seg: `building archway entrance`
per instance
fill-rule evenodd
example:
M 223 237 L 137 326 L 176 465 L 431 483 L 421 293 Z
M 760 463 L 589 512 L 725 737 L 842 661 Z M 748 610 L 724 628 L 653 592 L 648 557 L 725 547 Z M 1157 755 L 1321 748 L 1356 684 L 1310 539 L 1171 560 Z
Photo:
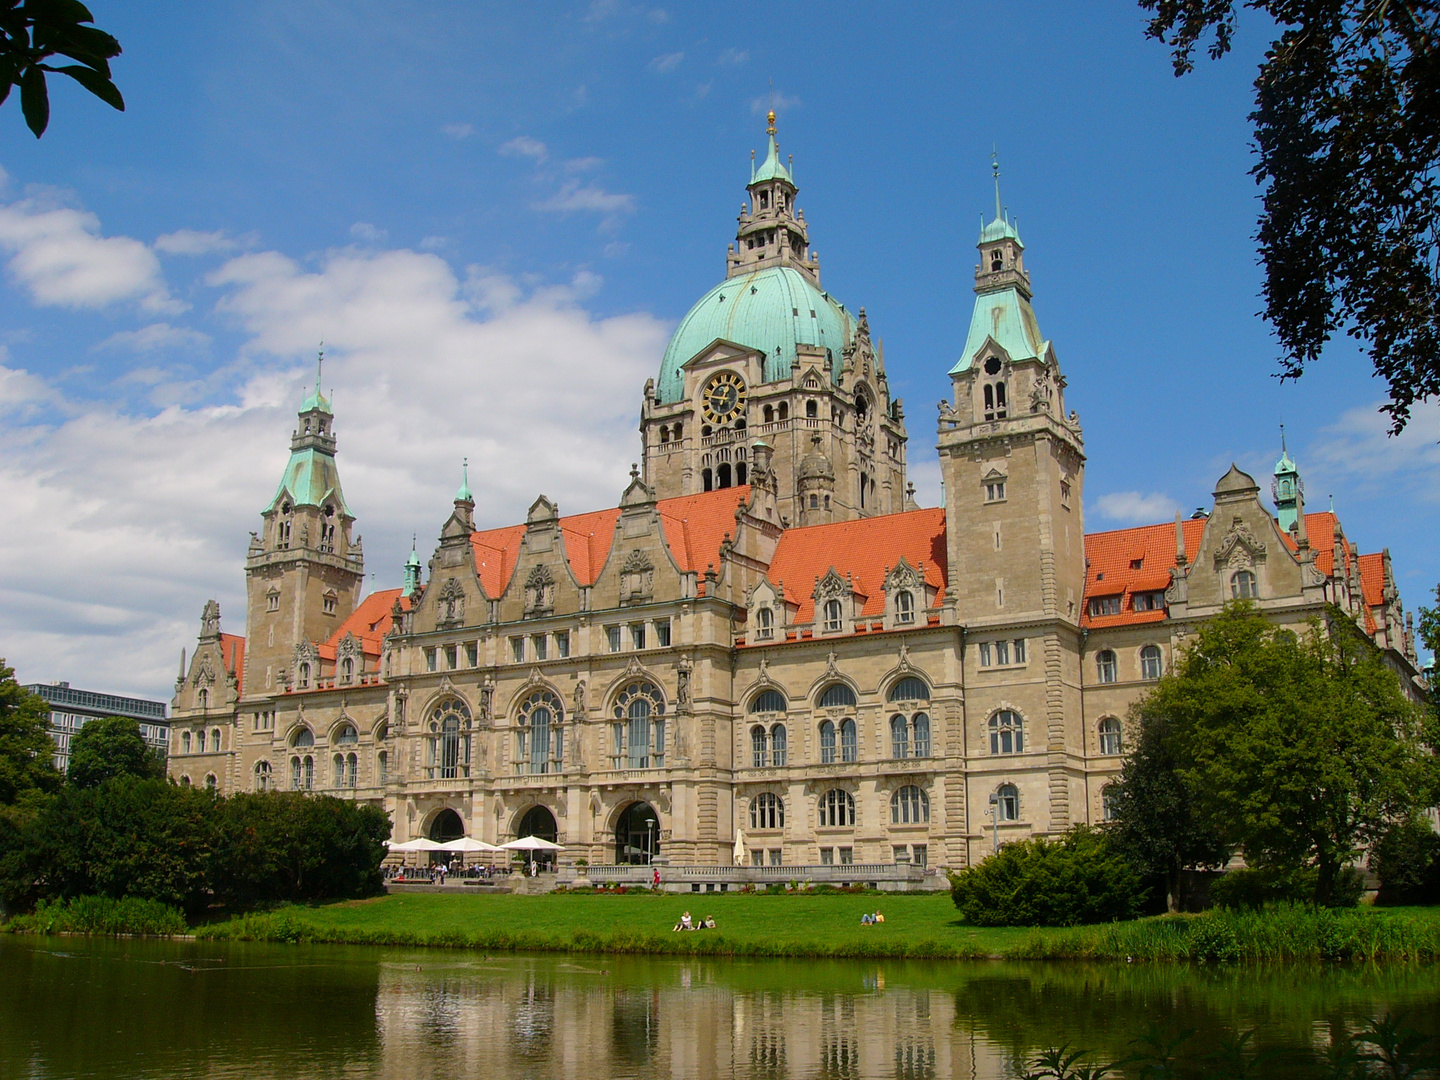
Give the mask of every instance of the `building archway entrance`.
M 459 839 L 466 835 L 463 822 L 456 811 L 447 808 L 439 812 L 432 821 L 429 830 L 429 839 L 438 843 L 443 843 Z
M 531 808 L 522 816 L 516 829 L 516 839 L 533 836 L 554 843 L 558 843 L 558 829 L 555 818 L 549 809 L 538 805 Z M 552 868 L 555 860 L 555 852 L 540 851 L 531 853 L 523 853 L 528 863 L 532 858 L 542 868 Z
M 659 855 L 659 816 L 649 803 L 637 802 L 627 807 L 621 814 L 616 824 L 616 864 L 649 865 Z

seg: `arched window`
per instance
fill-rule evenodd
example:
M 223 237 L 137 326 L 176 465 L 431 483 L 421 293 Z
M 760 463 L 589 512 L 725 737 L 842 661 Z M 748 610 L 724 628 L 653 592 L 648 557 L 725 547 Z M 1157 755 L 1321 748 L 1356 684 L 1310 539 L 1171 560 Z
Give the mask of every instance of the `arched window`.
M 312 790 L 314 780 L 314 758 L 309 754 L 303 756 L 297 755 L 291 757 L 291 790 Z
M 297 684 L 300 689 L 308 688 L 310 679 L 310 673 L 311 669 L 309 663 L 301 663 L 298 669 Z
M 388 781 L 388 752 L 383 750 L 377 753 L 376 758 L 376 766 L 377 782 L 380 786 L 384 786 Z
M 192 737 L 191 732 L 186 731 L 182 733 L 181 740 L 182 753 L 190 754 L 192 746 Z
M 209 702 L 209 692 L 208 688 L 201 688 L 199 691 L 199 705 L 202 710 L 208 710 Z
M 1114 784 L 1107 784 L 1100 790 L 1103 820 L 1108 822 L 1116 819 L 1118 812 L 1118 805 L 1117 794 Z
M 818 405 L 814 400 L 806 401 L 805 412 L 807 418 L 818 418 Z
M 468 775 L 470 752 L 470 714 L 464 703 L 456 699 L 447 699 L 438 704 L 431 712 L 427 726 L 427 777 L 433 779 L 454 779 Z
M 337 788 L 341 788 L 346 786 L 346 779 L 345 760 L 342 754 L 336 753 L 333 757 L 333 786 Z
M 340 667 L 340 682 L 343 684 L 349 684 L 353 681 L 354 664 L 353 659 L 348 657 L 342 660 Z
M 858 745 L 856 723 L 850 719 L 844 719 L 840 725 L 841 761 L 847 763 L 856 762 L 858 757 Z
M 845 683 L 832 683 L 821 695 L 819 703 L 821 708 L 853 707 L 858 703 L 853 690 Z
M 896 791 L 891 800 L 891 808 L 892 824 L 914 824 L 929 823 L 930 813 L 928 797 L 922 789 L 914 785 L 906 785 Z
M 989 721 L 990 751 L 993 755 L 1020 753 L 1024 751 L 1023 723 L 1021 717 L 1015 712 L 1008 710 L 1002 710 L 993 715 Z
M 187 775 L 182 775 L 180 778 L 180 786 L 188 788 L 192 786 L 191 778 Z
M 750 708 L 750 713 L 785 712 L 787 708 L 787 702 L 783 693 L 772 688 L 761 692 L 753 701 Z
M 659 688 L 646 680 L 628 683 L 617 696 L 613 706 L 612 738 L 613 748 L 612 762 L 615 769 L 664 768 L 665 739 L 665 700 Z
M 763 407 L 762 414 L 763 422 L 767 424 L 773 422 L 774 418 L 774 407 L 768 404 Z
M 347 723 L 340 726 L 336 731 L 332 740 L 335 745 L 354 745 L 358 743 L 358 733 L 356 728 L 351 724 Z
M 1232 597 L 1238 599 L 1252 599 L 1257 598 L 1258 594 L 1255 575 L 1250 570 L 1239 570 L 1231 577 L 1231 587 Z
M 916 713 L 912 719 L 912 740 L 913 756 L 919 758 L 927 758 L 931 755 L 930 721 L 927 715 L 923 713 Z
M 896 594 L 895 603 L 896 621 L 901 624 L 909 624 L 914 622 L 915 614 L 914 594 L 908 590 L 902 590 Z
M 272 767 L 268 761 L 260 761 L 254 767 L 254 790 L 258 792 L 270 791 L 272 783 Z
M 347 782 L 345 786 L 350 788 L 354 788 L 358 786 L 358 755 L 352 752 L 348 754 L 346 758 Z
M 221 734 L 220 729 L 212 729 L 211 736 L 211 744 L 212 752 L 220 752 L 222 748 L 221 743 Z
M 891 729 L 892 757 L 898 759 L 909 757 L 909 727 L 907 719 L 903 716 L 897 715 L 891 718 L 890 725 Z
M 731 465 L 727 462 L 719 464 L 717 471 L 717 487 L 720 489 L 726 489 L 732 486 L 731 475 Z
M 788 402 L 781 402 L 778 407 L 778 421 L 784 421 L 788 420 Z
M 907 676 L 894 684 L 888 695 L 888 700 L 892 702 L 901 701 L 930 701 L 930 692 L 928 687 L 922 679 L 912 676 Z
M 708 492 L 714 490 L 713 475 L 711 468 L 703 468 L 702 474 L 703 491 Z
M 564 736 L 560 726 L 563 718 L 563 704 L 551 690 L 541 688 L 532 692 L 522 700 L 517 710 L 515 767 L 517 773 L 543 774 L 562 771 Z
M 212 773 L 205 776 L 205 788 L 213 793 L 217 788 L 217 777 Z
M 999 821 L 1011 822 L 1019 820 L 1019 806 L 1018 789 L 1012 784 L 1003 784 L 996 790 L 996 815 Z
M 757 639 L 768 640 L 772 638 L 774 633 L 774 613 L 772 608 L 765 606 L 758 609 L 756 615 Z
M 1107 649 L 1096 654 L 1097 676 L 1099 682 L 1103 684 L 1115 683 L 1117 679 L 1117 665 L 1115 652 Z
M 314 736 L 310 729 L 303 727 L 296 729 L 291 738 L 290 743 L 292 747 L 312 747 L 314 744 Z
M 763 792 L 752 800 L 750 808 L 750 823 L 752 829 L 765 829 L 772 830 L 784 828 L 784 806 L 780 797 L 770 792 Z
M 1102 755 L 1119 755 L 1122 751 L 1122 741 L 1121 726 L 1118 719 L 1111 717 L 1101 720 L 1098 728 L 1099 740 L 1099 750 Z
M 197 746 L 197 752 L 202 754 L 206 752 L 207 738 L 207 733 L 203 730 L 196 732 Z
M 823 609 L 824 617 L 824 632 L 837 632 L 841 630 L 843 617 L 841 602 L 837 599 L 830 599 L 825 601 Z
M 856 823 L 854 798 L 847 792 L 839 789 L 831 789 L 824 794 L 819 804 L 819 827 L 853 827 Z
M 1147 645 L 1141 649 L 1140 655 L 1142 678 L 1149 680 L 1159 680 L 1162 675 L 1162 656 L 1160 648 L 1154 645 Z
M 770 735 L 771 743 L 771 763 L 773 767 L 784 767 L 787 761 L 788 743 L 786 725 L 777 723 L 771 729 Z
M 819 730 L 820 748 L 820 759 L 822 764 L 833 764 L 836 759 L 837 744 L 836 739 L 836 729 L 834 723 L 827 719 L 821 723 Z
M 752 757 L 752 768 L 763 768 L 767 765 L 768 755 L 767 751 L 768 743 L 766 729 L 762 725 L 757 725 L 751 729 Z

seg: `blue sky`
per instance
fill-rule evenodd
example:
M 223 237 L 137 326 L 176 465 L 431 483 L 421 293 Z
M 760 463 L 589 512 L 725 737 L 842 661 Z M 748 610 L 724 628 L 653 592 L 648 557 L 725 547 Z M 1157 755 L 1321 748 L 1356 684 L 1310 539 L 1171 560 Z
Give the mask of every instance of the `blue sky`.
M 1380 386 L 1352 342 L 1342 339 L 1302 382 L 1281 384 L 1260 304 L 1247 109 L 1267 27 L 1245 21 L 1233 55 L 1178 81 L 1133 3 L 727 5 L 270 2 L 224 5 L 93 1 L 91 10 L 126 49 L 114 68 L 129 109 L 118 115 L 62 80 L 52 81 L 52 130 L 36 142 L 12 101 L 0 109 L 0 500 L 0 649 L 22 676 L 164 697 L 206 597 L 220 599 L 227 630 L 243 631 L 243 551 L 283 467 L 296 403 L 324 338 L 346 491 L 377 587 L 396 585 L 412 532 L 432 544 L 467 455 L 483 524 L 512 522 L 541 490 L 572 512 L 614 503 L 635 457 L 638 398 L 677 319 L 721 275 L 753 148 L 763 150 L 765 109 L 774 102 L 827 290 L 866 310 L 884 346 L 893 392 L 906 398 L 913 476 L 927 504 L 939 499 L 933 414 L 968 324 L 978 216 L 993 205 L 989 153 L 998 147 L 1005 203 L 1020 220 L 1042 329 L 1054 342 L 1087 438 L 1086 525 L 1089 531 L 1160 520 L 1202 504 L 1232 459 L 1268 484 L 1283 419 L 1314 510 L 1330 497 L 1362 551 L 1391 547 L 1403 595 L 1412 610 L 1440 578 L 1440 557 L 1425 540 L 1440 526 L 1439 412 L 1421 408 L 1404 438 L 1385 438 Z

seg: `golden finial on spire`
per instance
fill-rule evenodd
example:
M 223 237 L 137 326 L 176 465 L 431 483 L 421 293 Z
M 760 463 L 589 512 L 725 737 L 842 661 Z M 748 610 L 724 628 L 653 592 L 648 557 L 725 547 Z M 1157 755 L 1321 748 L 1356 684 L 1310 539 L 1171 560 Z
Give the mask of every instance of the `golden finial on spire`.
M 775 128 L 776 115 L 773 109 L 767 113 L 767 134 L 773 136 L 776 134 L 776 126 Z

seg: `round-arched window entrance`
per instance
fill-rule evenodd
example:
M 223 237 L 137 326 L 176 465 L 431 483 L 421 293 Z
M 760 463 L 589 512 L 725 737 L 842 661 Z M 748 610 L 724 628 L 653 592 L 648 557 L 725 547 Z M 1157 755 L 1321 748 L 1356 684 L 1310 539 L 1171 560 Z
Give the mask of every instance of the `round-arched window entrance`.
M 621 814 L 616 827 L 616 864 L 649 865 L 659 853 L 659 816 L 648 803 L 638 802 L 632 804 Z
M 529 809 L 521 818 L 516 830 L 516 839 L 534 837 L 554 843 L 558 843 L 558 828 L 553 814 L 546 807 L 537 805 Z M 547 868 L 553 867 L 556 853 L 549 851 L 522 852 L 527 862 L 533 859 L 539 866 Z
M 465 829 L 462 821 L 457 812 L 452 809 L 444 809 L 438 813 L 432 822 L 429 829 L 429 839 L 438 843 L 443 843 L 459 839 L 465 835 Z

